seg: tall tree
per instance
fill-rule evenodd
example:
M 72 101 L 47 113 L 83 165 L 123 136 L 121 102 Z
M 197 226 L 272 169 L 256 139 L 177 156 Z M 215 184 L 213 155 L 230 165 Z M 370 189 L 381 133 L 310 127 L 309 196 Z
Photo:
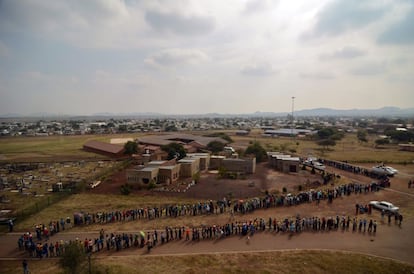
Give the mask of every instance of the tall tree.
M 267 155 L 266 150 L 262 147 L 260 143 L 255 141 L 249 146 L 247 148 L 245 152 L 246 155 L 250 154 L 255 155 L 257 163 L 258 162 L 262 162 L 267 160 Z
M 359 129 L 357 132 L 357 137 L 360 142 L 368 142 L 367 137 L 367 131 L 365 130 Z
M 161 149 L 166 152 L 168 153 L 168 160 L 170 160 L 174 158 L 177 158 L 177 160 L 181 159 L 185 157 L 186 157 L 186 152 L 184 148 L 181 144 L 173 142 L 167 145 L 162 146 Z
M 213 141 L 209 143 L 208 142 L 207 149 L 209 150 L 213 153 L 217 153 L 223 150 L 225 145 L 221 142 L 217 141 Z
M 129 142 L 125 143 L 124 147 L 125 151 L 125 154 L 132 155 L 132 154 L 136 154 L 138 151 L 138 144 L 136 142 L 132 141 L 127 141 Z

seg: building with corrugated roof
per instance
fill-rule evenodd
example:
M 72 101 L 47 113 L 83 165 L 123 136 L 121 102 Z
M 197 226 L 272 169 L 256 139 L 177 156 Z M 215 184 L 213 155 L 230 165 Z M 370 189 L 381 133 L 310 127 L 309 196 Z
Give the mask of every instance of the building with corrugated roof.
M 86 151 L 100 154 L 111 157 L 120 157 L 124 156 L 124 154 L 125 150 L 123 146 L 114 144 L 107 143 L 99 141 L 94 140 L 90 140 L 83 145 L 83 149 Z

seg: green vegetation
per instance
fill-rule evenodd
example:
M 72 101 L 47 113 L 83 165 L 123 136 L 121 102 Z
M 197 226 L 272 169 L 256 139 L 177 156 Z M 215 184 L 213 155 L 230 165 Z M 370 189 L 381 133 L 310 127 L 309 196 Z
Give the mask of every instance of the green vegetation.
M 221 151 L 223 151 L 223 150 L 225 146 L 226 145 L 221 142 L 217 141 L 213 141 L 211 142 L 207 145 L 207 149 L 213 153 L 213 154 L 217 153 Z
M 361 129 L 357 131 L 357 137 L 360 142 L 366 142 L 364 143 L 368 142 L 367 135 L 367 131 L 363 129 Z
M 176 158 L 179 160 L 185 157 L 186 157 L 186 153 L 184 147 L 180 144 L 174 142 L 167 145 L 162 146 L 161 149 L 166 152 L 168 153 L 168 160 L 170 160 Z
M 129 195 L 131 193 L 132 187 L 130 184 L 127 183 L 122 185 L 121 186 L 120 190 L 122 195 Z
M 245 155 L 249 155 L 250 154 L 255 156 L 257 162 L 262 162 L 267 160 L 267 155 L 266 151 L 261 145 L 259 142 L 254 142 L 249 146 L 248 146 L 245 152 Z
M 78 271 L 82 268 L 83 264 L 85 264 L 87 256 L 81 244 L 77 242 L 72 242 L 65 246 L 65 251 L 60 259 L 60 264 L 62 268 L 69 272 L 75 274 L 80 272 Z
M 402 143 L 413 142 L 414 140 L 414 132 L 408 131 L 403 131 L 392 129 L 384 131 L 386 132 L 384 133 L 392 139 L 390 140 L 392 140 L 397 143 Z
M 125 154 L 126 154 L 130 155 L 135 154 L 138 152 L 138 144 L 136 142 L 132 141 L 128 141 L 124 146 L 125 150 Z
M 217 133 L 208 134 L 204 136 L 211 137 L 218 137 L 223 139 L 229 142 L 229 143 L 233 143 L 233 141 L 231 137 L 227 134 L 223 132 L 215 132 Z

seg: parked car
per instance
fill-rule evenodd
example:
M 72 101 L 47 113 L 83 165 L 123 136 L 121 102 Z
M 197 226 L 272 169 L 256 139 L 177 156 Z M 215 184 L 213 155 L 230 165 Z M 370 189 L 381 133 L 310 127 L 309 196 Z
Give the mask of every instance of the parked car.
M 369 205 L 370 204 L 373 208 L 380 210 L 383 210 L 388 213 L 398 213 L 399 207 L 394 206 L 392 203 L 385 201 L 380 201 L 382 202 L 376 201 L 370 201 Z
M 378 175 L 382 175 L 393 176 L 398 173 L 398 170 L 395 169 L 391 167 L 383 165 L 380 165 L 372 167 L 372 172 L 378 174 Z
M 308 166 L 313 167 L 318 170 L 325 170 L 325 166 L 320 162 L 319 162 L 317 158 L 313 157 L 308 157 L 303 163 Z

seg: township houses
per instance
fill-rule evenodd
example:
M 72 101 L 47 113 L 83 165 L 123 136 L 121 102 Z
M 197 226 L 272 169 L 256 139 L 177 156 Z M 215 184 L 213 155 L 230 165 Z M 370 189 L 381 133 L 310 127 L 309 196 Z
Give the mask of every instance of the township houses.
M 175 182 L 179 179 L 181 166 L 180 164 L 177 164 L 175 159 L 168 161 L 153 161 L 149 162 L 146 166 L 141 166 L 133 168 L 127 170 L 126 175 L 128 183 L 147 184 L 151 182 L 158 184 L 170 184 Z
M 98 141 L 94 140 L 90 140 L 83 145 L 83 149 L 86 151 L 95 153 L 107 156 L 114 158 L 119 158 L 123 156 L 124 156 L 124 152 L 125 150 L 123 146 L 121 145 L 112 144 Z
M 277 152 L 268 152 L 268 160 L 269 166 L 279 171 L 286 173 L 294 172 L 298 172 L 299 171 L 299 167 L 300 161 L 299 157 L 293 157 L 290 155 L 284 154 Z

